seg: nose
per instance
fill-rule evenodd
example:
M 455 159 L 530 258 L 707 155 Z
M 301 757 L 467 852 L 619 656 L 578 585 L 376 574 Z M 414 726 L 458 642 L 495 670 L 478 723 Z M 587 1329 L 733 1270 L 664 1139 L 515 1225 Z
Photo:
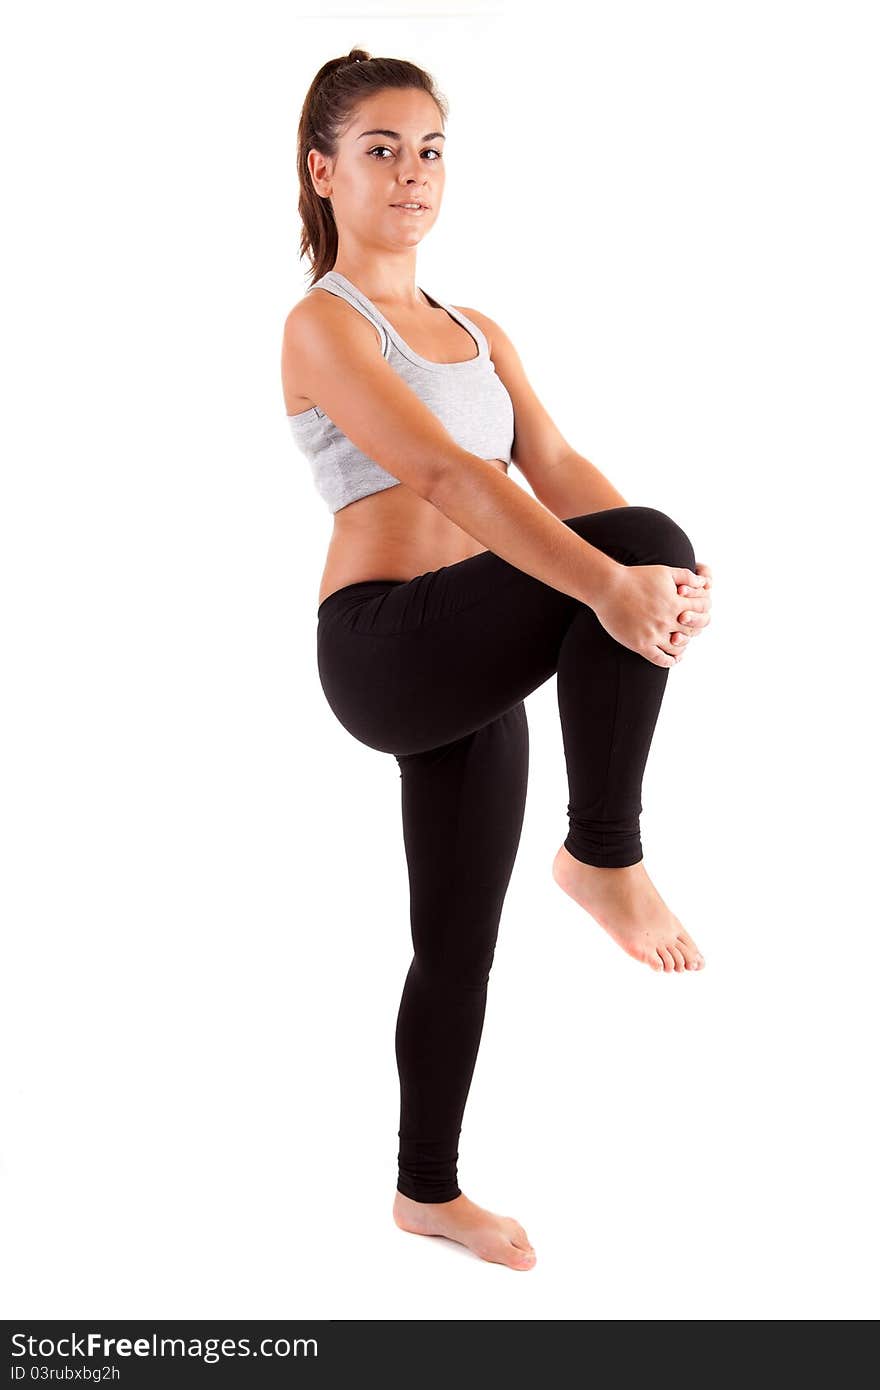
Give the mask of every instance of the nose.
M 415 156 L 415 162 L 408 167 L 401 176 L 402 181 L 404 185 L 411 184 L 415 184 L 420 187 L 424 187 L 426 180 L 426 173 L 423 160 L 420 165 L 418 156 Z

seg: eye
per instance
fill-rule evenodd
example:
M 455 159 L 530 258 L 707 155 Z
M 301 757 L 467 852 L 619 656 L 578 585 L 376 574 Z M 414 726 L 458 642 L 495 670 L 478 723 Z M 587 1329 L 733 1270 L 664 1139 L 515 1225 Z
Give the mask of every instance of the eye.
M 422 153 L 427 154 L 432 154 L 436 156 L 436 160 L 429 160 L 426 162 L 438 162 L 442 157 L 442 152 L 434 147 L 429 147 Z M 369 150 L 368 154 L 372 156 L 383 150 L 387 150 L 392 154 L 395 152 L 387 146 L 377 146 Z M 380 157 L 379 162 L 388 162 Z

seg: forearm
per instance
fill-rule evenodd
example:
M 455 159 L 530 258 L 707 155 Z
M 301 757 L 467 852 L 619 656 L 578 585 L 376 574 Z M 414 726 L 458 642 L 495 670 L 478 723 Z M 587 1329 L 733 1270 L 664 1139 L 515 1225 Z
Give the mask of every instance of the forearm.
M 536 497 L 556 516 L 563 519 L 617 507 L 629 505 L 608 479 L 589 460 L 573 452 L 552 468 L 542 471 L 540 478 L 529 484 Z
M 618 562 L 577 535 L 540 500 L 536 500 L 492 463 L 464 451 L 439 471 L 432 484 L 429 502 L 493 553 L 541 581 L 590 606 L 605 593 L 621 568 Z

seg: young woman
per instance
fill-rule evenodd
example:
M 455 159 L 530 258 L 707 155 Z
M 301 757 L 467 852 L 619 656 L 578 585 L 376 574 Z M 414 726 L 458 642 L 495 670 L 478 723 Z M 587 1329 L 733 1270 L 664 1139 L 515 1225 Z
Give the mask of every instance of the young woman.
M 335 520 L 317 610 L 317 665 L 330 710 L 353 737 L 398 759 L 414 953 L 404 987 L 395 1036 L 401 1098 L 395 1221 L 408 1232 L 452 1237 L 488 1261 L 532 1269 L 536 1255 L 521 1224 L 476 1205 L 457 1186 L 458 1141 L 482 1029 L 499 920 L 520 837 L 529 768 L 525 697 L 555 673 L 569 789 L 568 832 L 552 863 L 553 879 L 633 957 L 659 972 L 697 970 L 704 964 L 695 943 L 656 891 L 644 868 L 639 828 L 642 778 L 669 671 L 709 619 L 710 575 L 677 522 L 657 509 L 629 505 L 595 467 L 571 448 L 537 399 L 509 337 L 485 313 L 446 304 L 416 285 L 416 248 L 438 218 L 443 195 L 446 102 L 421 67 L 355 50 L 322 66 L 307 94 L 298 131 L 302 251 L 312 263 L 312 286 L 285 320 L 282 355 L 283 392 L 291 431 Z M 510 461 L 524 473 L 534 497 L 507 476 Z M 503 196 L 490 179 L 486 197 Z

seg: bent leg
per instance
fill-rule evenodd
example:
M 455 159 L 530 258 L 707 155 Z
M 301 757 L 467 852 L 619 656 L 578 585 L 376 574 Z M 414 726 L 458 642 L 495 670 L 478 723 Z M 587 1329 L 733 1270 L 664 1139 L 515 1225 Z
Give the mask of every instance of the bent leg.
M 520 703 L 491 723 L 447 745 L 425 752 L 399 756 L 404 836 L 409 876 L 411 924 L 414 952 L 401 999 L 395 1042 L 401 1090 L 398 1190 L 417 1202 L 449 1202 L 460 1194 L 457 1178 L 458 1141 L 482 1032 L 489 979 L 504 899 L 518 848 L 524 812 L 528 774 L 528 730 L 525 707 Z
M 319 611 L 318 656 L 323 689 L 338 719 L 359 740 L 382 751 L 410 755 L 452 742 L 497 719 L 555 673 L 569 785 L 569 833 L 565 846 L 574 857 L 602 867 L 631 866 L 642 858 L 638 822 L 643 774 L 669 672 L 612 639 L 588 605 L 538 580 L 489 551 L 406 581 L 374 581 L 332 594 Z M 564 523 L 584 539 L 625 565 L 656 564 L 694 568 L 693 544 L 679 525 L 664 513 L 649 507 L 620 507 L 567 519 Z
M 569 785 L 569 830 L 564 842 L 566 850 L 577 860 L 599 867 L 625 867 L 643 860 L 640 832 L 641 796 L 644 771 L 671 668 L 657 666 L 609 637 L 591 608 L 582 606 L 569 625 L 561 644 L 557 669 L 557 697 Z M 629 538 L 638 560 L 624 558 L 622 563 L 657 564 L 694 569 L 695 557 L 690 540 L 676 524 L 655 511 L 641 534 Z

